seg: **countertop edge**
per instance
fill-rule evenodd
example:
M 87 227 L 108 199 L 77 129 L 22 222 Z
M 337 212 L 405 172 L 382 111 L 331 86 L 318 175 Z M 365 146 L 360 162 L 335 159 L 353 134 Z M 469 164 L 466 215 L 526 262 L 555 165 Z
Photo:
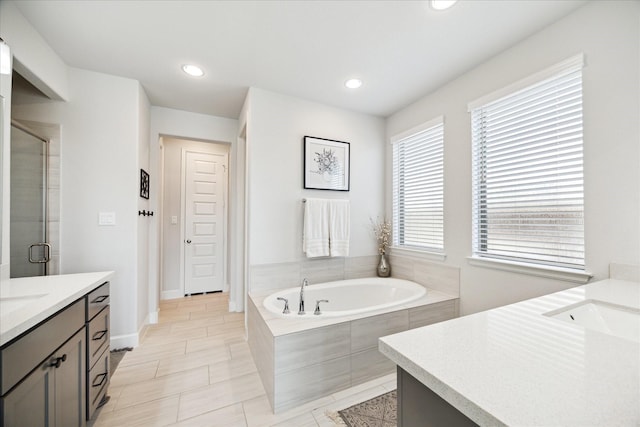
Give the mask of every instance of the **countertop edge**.
M 487 411 L 486 411 L 439 379 L 434 376 L 403 355 L 385 342 L 384 337 L 381 337 L 378 342 L 378 350 L 398 366 L 411 375 L 457 409 L 474 422 L 480 425 L 503 426 L 508 426 Z
M 0 333 L 0 347 L 3 347 L 21 335 L 56 313 L 111 279 L 115 273 L 114 271 L 104 271 L 106 272 L 83 273 L 53 276 L 43 276 L 41 280 L 54 280 L 52 278 L 56 278 L 55 280 L 64 280 L 64 278 L 87 279 L 86 285 L 74 289 L 63 297 L 50 301 L 46 302 L 50 304 L 45 308 L 30 316 L 26 319 L 10 326 L 9 329 Z M 23 279 L 11 279 L 14 280 L 29 280 L 36 281 L 41 278 L 27 278 Z

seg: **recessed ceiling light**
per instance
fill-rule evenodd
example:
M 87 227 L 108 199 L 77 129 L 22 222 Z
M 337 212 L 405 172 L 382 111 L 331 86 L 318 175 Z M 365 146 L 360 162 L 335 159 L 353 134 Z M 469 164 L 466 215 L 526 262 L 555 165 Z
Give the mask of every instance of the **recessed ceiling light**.
M 457 1 L 458 0 L 430 0 L 430 4 L 433 9 L 436 10 L 445 10 L 453 6 Z
M 186 64 L 182 66 L 182 70 L 186 73 L 192 76 L 196 77 L 200 77 L 204 75 L 204 71 L 199 67 L 194 65 L 188 64 Z
M 350 79 L 345 82 L 345 86 L 348 88 L 352 89 L 356 89 L 362 86 L 363 82 L 359 79 L 353 78 L 355 79 Z

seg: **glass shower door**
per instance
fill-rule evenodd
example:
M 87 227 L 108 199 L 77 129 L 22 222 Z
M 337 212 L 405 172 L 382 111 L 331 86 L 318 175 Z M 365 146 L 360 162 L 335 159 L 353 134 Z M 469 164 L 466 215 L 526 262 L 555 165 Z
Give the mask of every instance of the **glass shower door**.
M 47 274 L 47 263 L 50 257 L 50 247 L 47 242 L 47 180 L 48 142 L 22 126 L 12 123 L 11 134 L 10 227 L 10 277 L 24 277 L 41 276 Z

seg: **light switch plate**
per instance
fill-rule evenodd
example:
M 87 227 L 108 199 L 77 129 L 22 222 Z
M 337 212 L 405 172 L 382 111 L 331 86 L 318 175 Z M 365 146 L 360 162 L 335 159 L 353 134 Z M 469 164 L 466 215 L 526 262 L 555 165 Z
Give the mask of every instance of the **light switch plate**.
M 99 216 L 98 225 L 107 226 L 112 226 L 116 224 L 116 216 L 115 212 L 99 212 Z
M 178 221 L 177 216 L 171 216 L 171 224 L 173 225 L 177 224 Z

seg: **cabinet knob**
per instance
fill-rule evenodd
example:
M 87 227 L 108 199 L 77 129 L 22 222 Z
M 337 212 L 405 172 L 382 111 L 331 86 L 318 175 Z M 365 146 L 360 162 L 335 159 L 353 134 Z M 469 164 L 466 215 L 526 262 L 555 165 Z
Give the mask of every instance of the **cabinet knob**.
M 63 362 L 65 362 L 67 358 L 67 356 L 66 354 L 62 354 L 64 355 L 60 357 L 56 357 L 55 360 L 50 362 L 50 366 L 52 367 L 59 368 Z

